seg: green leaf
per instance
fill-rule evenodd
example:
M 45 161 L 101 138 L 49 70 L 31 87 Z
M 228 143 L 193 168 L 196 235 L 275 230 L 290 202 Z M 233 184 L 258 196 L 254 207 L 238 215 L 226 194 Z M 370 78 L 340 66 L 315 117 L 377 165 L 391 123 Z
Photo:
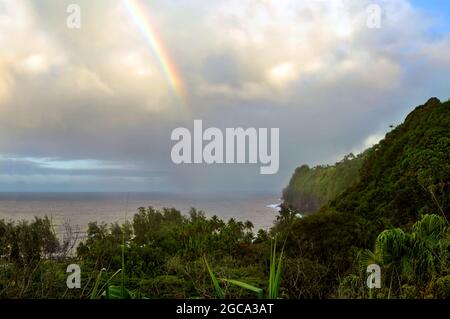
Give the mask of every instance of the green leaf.
M 102 296 L 106 296 L 106 298 L 109 299 L 107 296 L 108 296 L 108 290 L 109 284 L 112 280 L 118 273 L 122 271 L 123 270 L 119 269 L 110 277 L 102 287 L 100 290 L 101 291 L 103 291 Z M 97 292 L 95 295 L 91 295 L 91 299 L 97 299 L 98 297 Z M 101 272 L 99 275 L 100 276 Z
M 253 292 L 256 293 L 259 299 L 263 299 L 263 289 L 253 286 L 244 282 L 239 281 L 237 280 L 227 279 L 221 278 L 221 280 L 229 283 L 235 285 Z
M 211 269 L 205 257 L 204 260 L 204 261 L 207 268 L 212 281 L 215 289 L 216 295 L 218 299 L 224 299 L 225 297 L 225 295 L 221 287 L 220 286 L 218 281 Z
M 94 286 L 94 287 L 90 295 L 90 299 L 96 299 L 98 296 L 98 289 L 99 285 L 102 275 L 103 272 L 106 271 L 104 268 L 98 273 Z
M 276 253 L 277 247 L 277 238 L 276 236 L 271 245 L 270 268 L 269 280 L 268 299 L 277 299 L 278 297 L 281 279 L 281 270 L 282 266 L 284 246 L 282 249 L 277 263 Z
M 107 299 L 131 299 L 132 297 L 129 291 L 126 289 L 120 286 L 111 285 L 110 287 L 109 285 L 103 294 L 103 296 Z

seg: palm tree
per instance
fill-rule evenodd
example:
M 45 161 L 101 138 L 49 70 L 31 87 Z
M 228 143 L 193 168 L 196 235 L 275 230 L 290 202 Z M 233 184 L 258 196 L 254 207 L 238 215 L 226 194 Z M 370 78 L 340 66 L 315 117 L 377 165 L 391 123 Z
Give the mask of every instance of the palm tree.
M 413 248 L 416 259 L 415 269 L 417 275 L 426 274 L 431 275 L 431 279 L 434 279 L 436 275 L 442 272 L 448 263 L 449 259 L 450 236 L 449 234 L 450 228 L 443 217 L 436 215 L 425 215 L 422 219 L 413 225 L 413 231 L 411 235 L 414 244 Z
M 381 233 L 376 239 L 374 251 L 366 250 L 361 253 L 360 257 L 361 265 L 365 268 L 371 264 L 378 264 L 382 269 L 383 278 L 389 278 L 389 299 L 390 297 L 394 278 L 396 278 L 400 287 L 401 285 L 401 274 L 410 277 L 412 269 L 410 255 L 410 236 L 397 227 L 396 229 L 386 230 Z
M 369 250 L 362 251 L 359 257 L 361 267 L 366 267 L 370 264 L 377 264 L 382 268 L 383 278 L 389 280 L 389 292 L 388 299 L 391 295 L 394 279 L 400 289 L 403 283 L 412 283 L 425 285 L 431 281 L 448 265 L 449 259 L 448 247 L 450 247 L 449 234 L 449 228 L 443 218 L 437 215 L 424 215 L 422 219 L 415 223 L 412 228 L 412 232 L 409 234 L 398 228 L 394 229 L 386 230 L 380 233 L 375 242 L 375 248 L 373 252 Z

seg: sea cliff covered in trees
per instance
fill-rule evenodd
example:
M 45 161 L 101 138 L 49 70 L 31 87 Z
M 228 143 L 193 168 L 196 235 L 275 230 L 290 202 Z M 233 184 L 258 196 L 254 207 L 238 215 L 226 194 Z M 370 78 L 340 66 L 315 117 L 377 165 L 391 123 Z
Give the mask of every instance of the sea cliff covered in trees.
M 284 205 L 303 213 L 310 213 L 316 211 L 330 200 L 339 195 L 359 179 L 359 171 L 362 165 L 366 152 L 363 153 L 357 155 L 351 154 L 347 155 L 339 162 L 333 165 L 322 165 L 311 168 L 307 165 L 302 165 L 296 169 L 288 185 L 283 191 L 283 197 Z

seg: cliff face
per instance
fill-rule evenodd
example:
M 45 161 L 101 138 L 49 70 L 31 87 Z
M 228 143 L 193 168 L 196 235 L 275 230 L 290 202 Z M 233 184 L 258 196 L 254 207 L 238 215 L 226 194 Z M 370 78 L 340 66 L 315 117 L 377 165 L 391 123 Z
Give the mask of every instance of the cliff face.
M 283 196 L 284 204 L 302 213 L 308 213 L 316 211 L 330 200 L 343 192 L 359 179 L 359 170 L 361 167 L 365 153 L 356 156 L 349 154 L 342 160 L 334 165 L 320 166 L 310 168 L 306 165 L 297 168 L 294 173 L 288 185 L 283 191 Z

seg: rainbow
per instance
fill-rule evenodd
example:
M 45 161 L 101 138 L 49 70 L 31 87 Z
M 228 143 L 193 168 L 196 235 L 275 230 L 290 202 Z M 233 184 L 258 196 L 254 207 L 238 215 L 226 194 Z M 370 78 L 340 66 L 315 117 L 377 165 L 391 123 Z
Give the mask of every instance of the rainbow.
M 130 16 L 139 28 L 141 32 L 148 44 L 151 50 L 158 59 L 161 69 L 168 83 L 179 100 L 182 104 L 186 104 L 186 94 L 184 84 L 178 71 L 175 64 L 168 53 L 158 33 L 157 33 L 151 18 L 143 4 L 138 0 L 123 0 L 125 6 Z

